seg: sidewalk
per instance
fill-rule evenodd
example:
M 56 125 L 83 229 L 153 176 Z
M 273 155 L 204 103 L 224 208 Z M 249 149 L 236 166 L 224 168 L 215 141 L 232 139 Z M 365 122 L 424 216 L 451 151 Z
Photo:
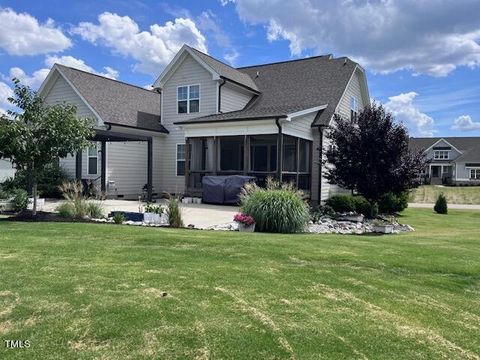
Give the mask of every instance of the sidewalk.
M 448 207 L 450 209 L 479 210 L 480 210 L 480 204 L 450 204 L 449 202 Z M 409 203 L 408 206 L 410 208 L 428 208 L 433 209 L 434 205 L 433 203 Z

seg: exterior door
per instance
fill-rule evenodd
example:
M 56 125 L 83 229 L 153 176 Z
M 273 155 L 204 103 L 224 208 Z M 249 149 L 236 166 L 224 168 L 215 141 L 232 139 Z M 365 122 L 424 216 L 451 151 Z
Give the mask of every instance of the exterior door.
M 434 178 L 440 178 L 441 174 L 441 166 L 431 166 L 431 177 Z

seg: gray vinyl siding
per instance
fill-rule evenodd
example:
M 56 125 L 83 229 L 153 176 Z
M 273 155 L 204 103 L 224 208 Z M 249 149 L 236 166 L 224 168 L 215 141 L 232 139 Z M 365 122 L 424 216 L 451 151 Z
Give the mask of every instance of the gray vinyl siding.
M 366 105 L 364 102 L 361 90 L 359 74 L 357 70 L 353 75 L 350 81 L 342 98 L 339 103 L 337 110 L 337 113 L 344 117 L 350 118 L 351 97 L 355 97 L 358 101 L 359 111 Z
M 77 115 L 80 117 L 96 119 L 96 117 L 90 109 L 86 105 L 83 101 L 75 92 L 72 88 L 62 76 L 57 76 L 56 80 L 49 91 L 44 98 L 46 103 L 51 105 L 64 103 L 76 105 L 77 109 Z
M 162 142 L 162 162 L 161 167 L 162 179 L 161 181 L 163 190 L 170 193 L 184 193 L 185 180 L 184 176 L 176 176 L 176 145 L 185 143 L 184 131 L 177 125 L 173 125 L 173 123 L 179 121 L 201 116 L 212 114 L 217 112 L 217 89 L 218 83 L 212 79 L 212 75 L 208 72 L 189 55 L 188 55 L 173 74 L 167 81 L 162 91 L 162 124 L 168 129 L 169 133 Z M 200 84 L 200 112 L 191 114 L 177 114 L 177 86 Z
M 249 102 L 252 97 L 251 93 L 243 90 L 240 87 L 227 83 L 221 87 L 221 111 L 224 112 L 234 111 L 243 109 L 248 102 Z
M 447 142 L 443 140 L 440 140 L 434 147 L 451 147 L 450 154 L 450 158 L 446 161 L 454 160 L 460 156 L 462 154 L 456 150 Z M 428 150 L 426 154 L 427 158 L 433 160 L 434 155 L 434 151 L 433 147 L 432 148 Z M 443 160 L 434 160 L 440 162 Z
M 299 117 L 294 118 L 290 121 L 283 122 L 282 129 L 283 133 L 289 135 L 306 139 L 311 140 L 313 139 L 313 134 L 311 126 L 316 116 L 317 112 L 312 112 L 312 113 Z

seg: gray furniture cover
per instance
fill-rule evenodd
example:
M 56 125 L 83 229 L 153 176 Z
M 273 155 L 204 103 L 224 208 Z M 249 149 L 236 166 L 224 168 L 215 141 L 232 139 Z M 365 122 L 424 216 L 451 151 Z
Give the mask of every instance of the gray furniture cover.
M 239 201 L 239 195 L 244 184 L 253 180 L 256 178 L 249 176 L 234 175 L 230 176 L 204 176 L 202 179 L 203 196 L 202 201 L 206 203 L 221 204 L 237 204 Z

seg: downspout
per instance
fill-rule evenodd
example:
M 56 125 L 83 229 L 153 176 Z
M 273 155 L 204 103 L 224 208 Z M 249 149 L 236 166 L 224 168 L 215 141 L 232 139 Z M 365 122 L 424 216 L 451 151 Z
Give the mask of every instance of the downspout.
M 155 88 L 154 90 L 160 95 L 159 106 L 160 120 L 160 124 L 162 124 L 162 120 L 161 116 L 162 112 L 162 93 L 160 88 Z
M 324 126 L 319 126 L 319 132 L 320 136 L 319 147 L 320 156 L 319 169 L 318 193 L 318 205 L 322 204 L 321 203 L 322 193 L 322 176 L 323 156 L 323 132 Z
M 218 91 L 218 113 L 221 113 L 221 87 L 226 84 L 226 80 L 222 79 L 221 80 L 220 84 L 219 82 Z
M 280 122 L 280 121 L 279 117 L 275 118 L 275 123 L 278 129 L 277 142 L 277 175 L 278 179 L 281 183 L 282 179 L 283 165 L 283 137 L 282 128 Z

